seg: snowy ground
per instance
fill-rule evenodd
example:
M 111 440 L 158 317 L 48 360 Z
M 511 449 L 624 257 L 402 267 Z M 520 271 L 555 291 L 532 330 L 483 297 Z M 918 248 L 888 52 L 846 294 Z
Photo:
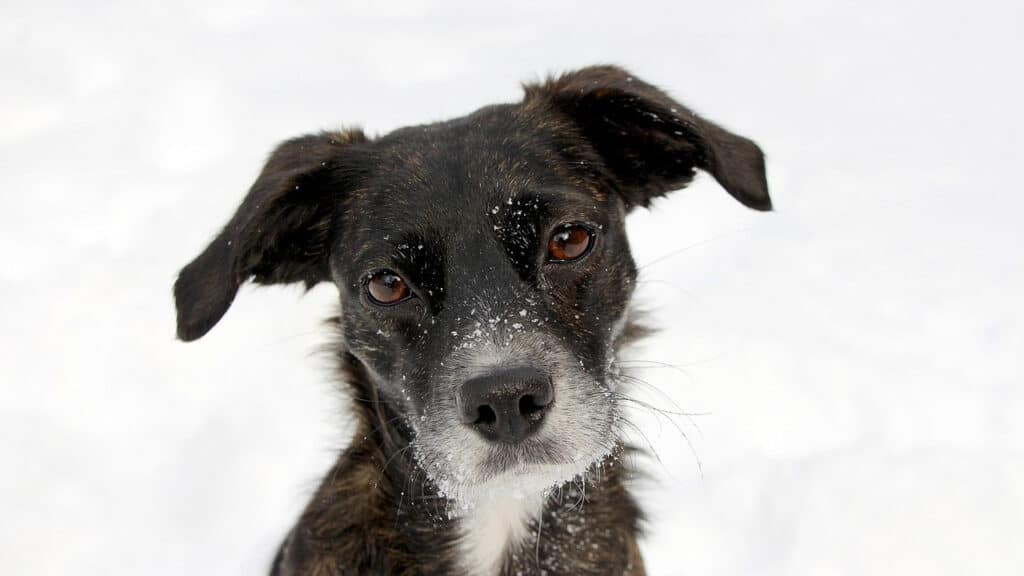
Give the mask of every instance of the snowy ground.
M 459 115 L 487 103 L 518 98 L 518 81 L 599 61 L 624 64 L 704 114 L 758 140 L 769 155 L 769 177 L 778 212 L 766 215 L 745 211 L 707 179 L 631 218 L 634 251 L 644 267 L 642 302 L 662 331 L 633 357 L 666 363 L 645 370 L 650 400 L 708 414 L 646 427 L 659 462 L 651 458 L 641 496 L 652 518 L 644 548 L 651 574 L 1024 574 L 1024 295 L 1021 76 L 1021 3 L 875 2 L 683 3 L 415 2 L 303 3 L 221 0 L 174 7 L 138 2 L 14 2 L 0 6 L 0 243 L 4 264 L 0 269 L 0 574 L 258 574 L 345 438 L 345 411 L 331 384 L 319 321 L 332 312 L 332 289 L 246 289 L 221 325 L 196 345 L 175 342 L 170 287 L 175 275 L 228 216 L 274 142 L 305 131 L 360 123 L 370 132 Z

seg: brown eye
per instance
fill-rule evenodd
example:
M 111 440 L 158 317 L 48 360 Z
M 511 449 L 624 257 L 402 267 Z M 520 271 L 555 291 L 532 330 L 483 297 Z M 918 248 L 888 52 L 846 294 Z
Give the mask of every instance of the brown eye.
M 410 289 L 404 280 L 396 274 L 387 270 L 383 270 L 375 273 L 371 276 L 367 284 L 367 292 L 370 298 L 374 303 L 382 305 L 388 305 L 395 304 L 404 300 L 410 296 Z
M 553 261 L 569 261 L 578 259 L 587 253 L 592 244 L 593 234 L 589 229 L 581 225 L 568 225 L 555 231 L 548 243 L 548 260 Z

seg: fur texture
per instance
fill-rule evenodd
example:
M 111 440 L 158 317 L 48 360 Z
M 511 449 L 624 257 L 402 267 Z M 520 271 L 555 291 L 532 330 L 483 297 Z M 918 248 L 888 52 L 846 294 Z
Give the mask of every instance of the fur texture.
M 283 143 L 275 150 L 234 216 L 204 252 L 182 270 L 174 287 L 181 340 L 197 340 L 221 320 L 243 283 L 335 283 L 340 297 L 337 354 L 359 418 L 358 431 L 281 548 L 274 574 L 641 574 L 643 570 L 636 543 L 641 516 L 627 491 L 620 400 L 623 396 L 614 356 L 624 341 L 638 332 L 629 322 L 628 311 L 637 272 L 624 230 L 627 212 L 690 182 L 696 169 L 707 171 L 735 198 L 750 208 L 770 210 L 762 153 L 754 143 L 701 118 L 658 89 L 615 67 L 598 65 L 527 87 L 522 102 L 487 106 L 463 118 L 401 129 L 372 140 L 357 130 L 303 136 Z M 484 432 L 499 412 L 503 418 L 531 418 L 514 437 Z M 569 259 L 551 247 L 572 237 L 580 249 Z M 372 295 L 382 281 L 397 297 L 386 304 Z M 507 374 L 531 374 L 528 389 Z M 489 382 L 469 396 L 467 382 Z M 496 413 L 490 403 L 508 402 Z

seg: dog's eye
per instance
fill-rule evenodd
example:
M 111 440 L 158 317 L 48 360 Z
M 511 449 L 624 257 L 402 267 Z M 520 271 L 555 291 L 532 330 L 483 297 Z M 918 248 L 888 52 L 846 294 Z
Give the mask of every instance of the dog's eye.
M 588 252 L 593 242 L 593 233 L 589 228 L 578 224 L 572 224 L 561 227 L 554 232 L 548 242 L 548 260 L 559 262 L 575 260 L 580 258 Z
M 411 292 L 406 282 L 399 276 L 393 272 L 388 270 L 382 270 L 372 274 L 368 280 L 366 289 L 370 300 L 379 305 L 390 305 L 398 303 L 409 297 Z

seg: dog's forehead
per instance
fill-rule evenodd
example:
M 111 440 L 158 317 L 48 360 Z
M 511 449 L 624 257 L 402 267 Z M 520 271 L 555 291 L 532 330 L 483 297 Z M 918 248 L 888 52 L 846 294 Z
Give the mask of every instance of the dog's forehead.
M 357 214 L 361 229 L 374 233 L 386 230 L 401 232 L 414 231 L 425 237 L 453 237 L 493 231 L 496 221 L 514 212 L 529 215 L 552 203 L 573 207 L 603 209 L 608 201 L 607 195 L 577 175 L 567 163 L 552 125 L 524 113 L 516 105 L 498 105 L 482 109 L 468 116 L 440 123 L 399 129 L 374 142 L 373 169 L 364 186 L 348 203 L 350 211 Z
M 552 132 L 511 106 L 493 106 L 455 120 L 397 130 L 379 140 L 374 185 L 390 195 L 421 206 L 487 203 L 500 196 L 508 196 L 528 189 L 559 184 L 565 177 L 559 165 L 557 147 Z

